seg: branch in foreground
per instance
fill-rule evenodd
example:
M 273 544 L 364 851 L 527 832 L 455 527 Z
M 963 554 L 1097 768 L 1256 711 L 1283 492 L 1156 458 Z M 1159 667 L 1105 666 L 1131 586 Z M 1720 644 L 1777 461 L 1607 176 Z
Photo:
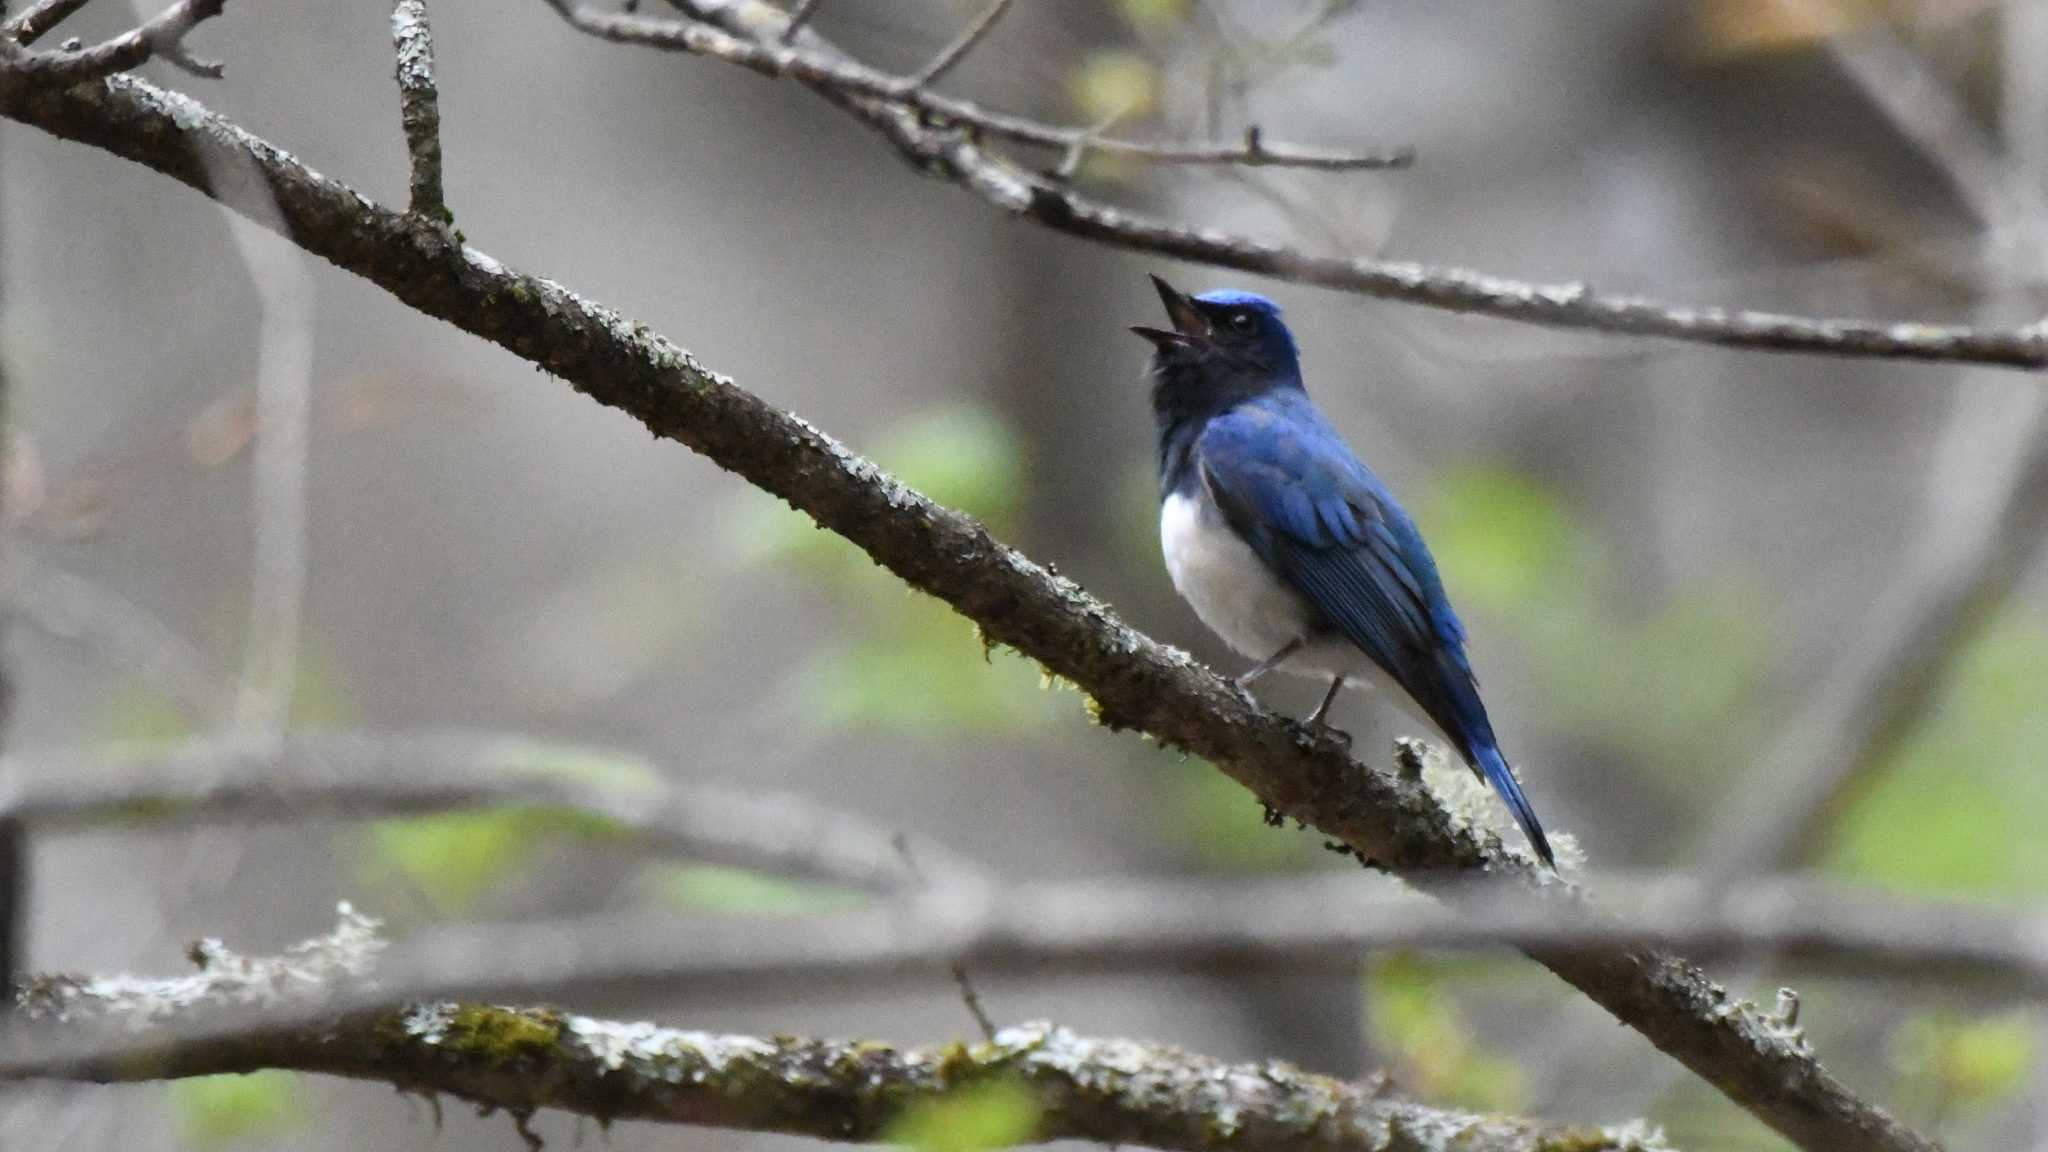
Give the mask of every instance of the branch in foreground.
M 1527 1152 L 1660 1152 L 1662 1137 L 1636 1124 L 1608 1129 L 1565 1128 L 1433 1108 L 1394 1095 L 1381 1084 L 1350 1084 L 1278 1064 L 1232 1065 L 1167 1047 L 1124 1040 L 1090 1040 L 1042 1023 L 1003 1030 L 989 1043 L 906 1050 L 875 1043 L 719 1035 L 535 1009 L 444 1003 L 353 1013 L 306 1028 L 259 1030 L 198 1041 L 175 1039 L 180 1025 L 248 1002 L 330 991 L 334 982 L 361 979 L 377 958 L 376 924 L 345 909 L 337 931 L 277 958 L 243 959 L 208 941 L 195 953 L 206 967 L 196 975 L 168 980 L 43 978 L 24 995 L 21 1015 L 64 1031 L 111 1029 L 164 1040 L 144 1057 L 49 1068 L 46 1075 L 102 1081 L 145 1081 L 281 1068 L 388 1082 L 407 1092 L 444 1092 L 524 1119 L 543 1108 L 613 1120 L 640 1120 L 801 1135 L 848 1143 L 882 1142 L 895 1121 L 928 1102 L 993 1084 L 1021 1085 L 1038 1103 L 1035 1140 L 1073 1139 L 1200 1152 L 1394 1151 Z
M 1394 261 L 1322 255 L 1208 228 L 1180 224 L 1104 204 L 982 148 L 971 131 L 929 117 L 897 78 L 873 72 L 807 30 L 783 44 L 788 24 L 783 12 L 758 0 L 670 0 L 692 20 L 662 21 L 603 13 L 562 0 L 546 0 L 582 31 L 608 39 L 712 57 L 771 75 L 793 77 L 887 138 L 917 169 L 960 185 L 1002 210 L 1058 231 L 1112 246 L 1391 300 L 1545 326 L 1657 337 L 1738 348 L 1910 360 L 1969 362 L 2036 369 L 2048 366 L 2048 330 L 2039 325 L 2003 330 L 1917 322 L 1805 317 L 1749 310 L 1684 306 L 1640 297 L 1601 295 L 1583 282 L 1546 284 L 1517 281 L 1470 270 Z M 1268 148 L 1253 137 L 1228 164 L 1248 164 L 1243 155 Z M 1112 152 L 1099 141 L 1086 141 L 1088 148 Z M 962 120 L 990 136 L 987 125 Z
M 138 811 L 190 822 L 418 815 L 492 804 L 544 805 L 585 812 L 636 832 L 653 848 L 680 857 L 836 882 L 881 893 L 916 886 L 901 861 L 900 835 L 791 795 L 668 783 L 658 769 L 627 753 L 484 731 L 448 729 L 392 732 L 294 732 L 277 745 L 267 740 L 202 739 L 169 750 L 151 749 L 134 754 L 20 753 L 0 757 L 0 809 L 38 828 L 132 819 Z M 978 884 L 980 869 L 940 847 L 919 842 L 913 848 L 949 884 Z
M 93 86 L 0 95 L 0 114 L 142 164 L 207 193 L 209 162 L 253 164 L 268 181 L 289 237 L 303 248 L 372 281 L 412 307 L 500 345 L 778 496 L 856 544 L 907 583 L 947 602 L 981 626 L 988 639 L 1016 648 L 1087 692 L 1103 724 L 1139 730 L 1211 761 L 1275 809 L 1325 832 L 1367 858 L 1427 886 L 1479 871 L 1517 877 L 1531 899 L 1572 901 L 1576 895 L 1487 832 L 1445 809 L 1421 782 L 1364 768 L 1339 743 L 1255 707 L 1212 672 L 1135 631 L 1076 586 L 999 543 L 978 522 L 916 493 L 807 423 L 741 389 L 653 331 L 547 280 L 513 271 L 435 226 L 385 209 L 182 96 L 119 75 Z M 1679 958 L 1649 948 L 1531 951 L 1533 956 L 1789 1138 L 1810 1149 L 1930 1150 L 1936 1146 L 1835 1081 L 1808 1050 Z M 918 132 L 915 115 L 898 108 L 882 114 L 904 132 Z

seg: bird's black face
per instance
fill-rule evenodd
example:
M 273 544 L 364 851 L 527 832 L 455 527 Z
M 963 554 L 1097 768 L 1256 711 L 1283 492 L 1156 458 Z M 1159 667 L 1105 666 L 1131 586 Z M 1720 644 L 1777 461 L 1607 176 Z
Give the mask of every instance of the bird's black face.
M 1217 291 L 1194 297 L 1179 291 L 1157 276 L 1151 277 L 1173 327 L 1169 329 L 1140 326 L 1131 329 L 1155 347 L 1154 372 L 1242 375 L 1280 382 L 1298 380 L 1299 368 L 1295 344 L 1277 308 L 1266 298 L 1245 292 Z
M 1214 367 L 1243 369 L 1270 367 L 1266 362 L 1272 327 L 1280 325 L 1277 313 L 1265 301 L 1224 293 L 1222 299 L 1205 299 L 1184 294 L 1157 276 L 1151 278 L 1172 324 L 1171 330 L 1137 325 L 1130 330 L 1154 344 L 1157 366 L 1191 366 L 1199 363 L 1221 361 Z
M 1244 292 L 1220 291 L 1197 296 L 1186 295 L 1154 275 L 1153 280 L 1172 328 L 1135 327 L 1131 330 L 1154 345 L 1150 368 L 1155 411 L 1163 426 L 1215 414 L 1243 400 L 1279 388 L 1300 388 L 1300 374 L 1295 344 L 1275 306 L 1263 297 Z

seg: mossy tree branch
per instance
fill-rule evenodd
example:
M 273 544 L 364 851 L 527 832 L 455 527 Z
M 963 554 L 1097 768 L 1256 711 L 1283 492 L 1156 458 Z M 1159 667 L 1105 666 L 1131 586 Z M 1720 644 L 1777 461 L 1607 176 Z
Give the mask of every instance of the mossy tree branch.
M 1002 1030 L 987 1043 L 904 1050 L 878 1043 L 722 1035 L 586 1017 L 550 1009 L 440 1003 L 353 1013 L 305 1026 L 190 1038 L 189 1026 L 222 1009 L 239 1009 L 251 998 L 333 993 L 333 984 L 373 971 L 378 945 L 374 923 L 345 909 L 337 931 L 275 958 L 240 958 L 210 941 L 195 949 L 202 971 L 172 980 L 44 978 L 29 988 L 20 1011 L 29 1028 L 114 1029 L 162 1041 L 135 1055 L 45 1069 L 46 1076 L 107 1082 L 148 1081 L 265 1070 L 291 1070 L 386 1082 L 410 1092 L 443 1093 L 524 1119 L 545 1108 L 594 1117 L 792 1134 L 855 1144 L 887 1140 L 897 1122 L 924 1106 L 996 1085 L 1020 1089 L 1037 1111 L 1032 1140 L 1072 1139 L 1199 1152 L 1433 1152 L 1664 1152 L 1662 1138 L 1642 1125 L 1578 1129 L 1435 1108 L 1399 1096 L 1383 1082 L 1350 1083 L 1303 1072 L 1285 1063 L 1230 1064 L 1151 1043 L 1087 1039 L 1042 1023 Z
M 1343 744 L 1260 709 L 1209 670 L 1140 634 L 1075 585 L 998 542 L 977 521 L 917 494 L 804 421 L 736 386 L 666 338 L 553 282 L 509 269 L 437 225 L 380 206 L 184 97 L 124 75 L 60 90 L 0 86 L 0 115 L 129 159 L 214 196 L 211 172 L 259 172 L 276 205 L 275 226 L 304 249 L 377 284 L 422 313 L 449 321 L 562 377 L 598 401 L 631 413 L 654 433 L 691 447 L 846 537 L 906 582 L 953 605 L 994 641 L 1012 646 L 1087 692 L 1096 716 L 1109 727 L 1135 729 L 1212 761 L 1277 811 L 1320 829 L 1364 857 L 1426 886 L 1487 872 L 1521 882 L 1532 900 L 1578 900 L 1573 888 L 1548 877 L 1491 833 L 1448 811 L 1419 780 L 1370 770 L 1352 760 Z M 1808 1047 L 1732 997 L 1691 964 L 1654 948 L 1531 947 L 1530 954 L 1793 1141 L 1809 1149 L 1932 1150 L 1933 1144 L 1835 1081 Z

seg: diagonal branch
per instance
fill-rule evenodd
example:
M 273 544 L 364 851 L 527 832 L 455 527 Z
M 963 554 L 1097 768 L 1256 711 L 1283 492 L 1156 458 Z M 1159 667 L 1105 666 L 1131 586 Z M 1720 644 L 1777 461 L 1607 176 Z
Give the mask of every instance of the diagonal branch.
M 1741 309 L 1687 306 L 1639 297 L 1600 294 L 1583 282 L 1531 283 L 1458 268 L 1315 253 L 1209 228 L 1181 224 L 1104 204 L 982 148 L 975 137 L 1006 135 L 971 117 L 932 117 L 936 102 L 902 80 L 868 69 L 807 31 L 782 44 L 788 18 L 760 0 L 670 0 L 692 20 L 660 21 L 600 13 L 565 0 L 546 0 L 582 31 L 608 39 L 720 59 L 768 74 L 794 78 L 881 134 L 919 170 L 966 188 L 1002 211 L 1066 234 L 1129 250 L 1352 292 L 1364 296 L 1545 326 L 1656 337 L 1737 348 L 1905 360 L 1964 362 L 2035 369 L 2048 367 L 2048 331 L 2039 325 L 2008 329 L 1840 318 L 1816 318 Z M 1245 146 L 1212 153 L 1220 162 L 1248 166 L 1277 148 L 1255 139 Z M 1091 150 L 1117 151 L 1115 140 L 1088 140 Z M 1056 142 L 1070 148 L 1086 130 Z
M 1280 813 L 1313 825 L 1358 853 L 1427 887 L 1485 872 L 1522 886 L 1529 900 L 1575 902 L 1579 894 L 1442 805 L 1420 781 L 1364 768 L 1338 743 L 1257 708 L 1209 670 L 1140 634 L 1075 585 L 998 542 L 977 521 L 917 494 L 806 422 L 747 392 L 650 329 L 550 281 L 511 270 L 437 227 L 381 207 L 186 98 L 126 76 L 89 87 L 0 95 L 0 114 L 145 165 L 206 194 L 210 160 L 256 164 L 274 192 L 282 224 L 295 244 L 375 283 L 412 307 L 507 348 L 794 505 L 853 542 L 907 583 L 949 603 L 981 626 L 986 637 L 1024 652 L 1089 695 L 1092 711 L 1107 727 L 1136 729 L 1210 760 Z M 1653 948 L 1537 949 L 1529 953 L 1796 1143 L 1811 1149 L 1928 1150 L 1934 1146 L 1829 1076 L 1814 1054 L 1680 959 Z
M 1596 1130 L 1434 1108 L 1394 1094 L 1383 1081 L 1348 1083 L 1275 1062 L 1235 1065 L 1151 1043 L 1088 1039 L 1043 1023 L 1005 1029 L 986 1043 L 903 1050 L 879 1043 L 718 1035 L 541 1009 L 435 1002 L 336 1015 L 308 1027 L 254 1028 L 193 1041 L 192 1025 L 257 1004 L 325 996 L 375 971 L 379 943 L 374 922 L 345 909 L 338 930 L 274 958 L 243 958 L 208 940 L 195 949 L 202 971 L 174 979 L 45 977 L 22 997 L 26 1035 L 112 1031 L 145 1044 L 148 1057 L 44 1066 L 36 1075 L 107 1082 L 151 1081 L 280 1068 L 387 1082 L 411 1092 L 441 1092 L 512 1113 L 521 1128 L 539 1108 L 597 1117 L 809 1136 L 844 1143 L 889 1142 L 895 1123 L 934 1102 L 996 1088 L 1019 1089 L 1036 1114 L 1028 1134 L 1035 1141 L 1071 1139 L 1198 1152 L 1394 1152 L 1538 1152 L 1567 1147 L 1593 1152 L 1664 1152 L 1661 1136 L 1639 1124 Z

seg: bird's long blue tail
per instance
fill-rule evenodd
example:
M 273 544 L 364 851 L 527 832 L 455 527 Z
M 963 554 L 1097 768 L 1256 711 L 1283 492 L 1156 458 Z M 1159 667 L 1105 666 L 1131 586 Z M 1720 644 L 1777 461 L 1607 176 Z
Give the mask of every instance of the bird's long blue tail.
M 1489 741 L 1473 750 L 1473 764 L 1510 810 L 1541 860 L 1554 871 L 1556 863 L 1538 818 L 1513 773 L 1497 749 Z

